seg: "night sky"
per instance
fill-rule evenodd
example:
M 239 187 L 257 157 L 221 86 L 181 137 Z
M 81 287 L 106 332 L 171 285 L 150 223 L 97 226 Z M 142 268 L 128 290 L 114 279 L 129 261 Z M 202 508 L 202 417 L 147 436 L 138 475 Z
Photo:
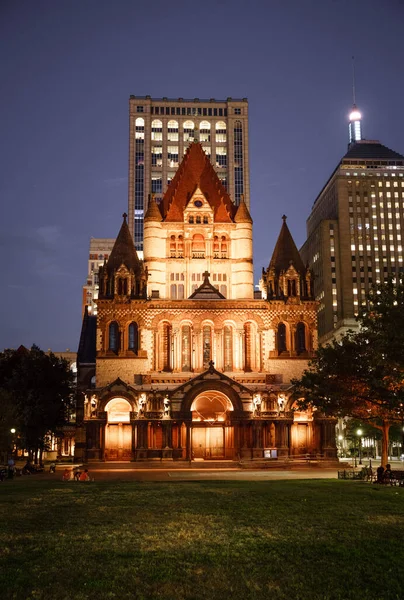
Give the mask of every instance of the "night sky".
M 249 101 L 250 129 L 251 210 L 254 221 L 254 260 L 257 283 L 262 267 L 267 266 L 285 213 L 298 248 L 305 241 L 305 221 L 317 195 L 346 150 L 348 137 L 347 116 L 352 105 L 351 56 L 355 54 L 357 103 L 363 114 L 363 137 L 375 139 L 404 154 L 403 70 L 404 46 L 404 2 L 400 0 L 205 0 L 200 2 L 119 0 L 0 0 L 0 186 L 1 202 L 0 225 L 1 255 L 0 348 L 37 344 L 44 349 L 77 350 L 81 325 L 81 291 L 86 279 L 90 237 L 116 237 L 127 205 L 128 127 L 128 95 L 160 97 L 208 98 L 247 97 Z

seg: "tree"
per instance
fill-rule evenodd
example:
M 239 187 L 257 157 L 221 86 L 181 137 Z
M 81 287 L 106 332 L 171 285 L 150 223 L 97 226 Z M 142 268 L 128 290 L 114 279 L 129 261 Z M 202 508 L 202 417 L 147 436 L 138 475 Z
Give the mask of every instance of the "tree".
M 368 295 L 366 305 L 358 316 L 359 332 L 349 332 L 339 340 L 318 349 L 314 358 L 300 380 L 293 381 L 297 395 L 301 397 L 298 405 L 305 408 L 310 406 L 328 415 L 352 417 L 368 423 L 380 430 L 382 434 L 382 463 L 386 465 L 388 458 L 389 430 L 392 424 L 402 420 L 404 405 L 404 286 L 402 281 L 396 282 L 391 281 L 375 286 Z
M 7 456 L 11 451 L 13 446 L 14 434 L 10 431 L 16 427 L 16 422 L 15 407 L 10 393 L 0 388 L 0 462 L 5 464 Z
M 34 345 L 31 350 L 21 347 L 17 350 L 7 350 L 0 354 L 0 400 L 4 393 L 13 399 L 13 409 L 16 428 L 22 444 L 36 460 L 45 448 L 46 439 L 49 433 L 56 433 L 57 429 L 67 422 L 72 409 L 73 397 L 73 384 L 74 378 L 67 361 L 57 357 L 52 353 L 46 354 Z

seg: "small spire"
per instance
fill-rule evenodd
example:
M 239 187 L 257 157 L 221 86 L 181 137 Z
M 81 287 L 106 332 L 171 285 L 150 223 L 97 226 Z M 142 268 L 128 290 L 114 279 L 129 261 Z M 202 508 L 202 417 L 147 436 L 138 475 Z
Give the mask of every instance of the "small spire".
M 286 223 L 287 217 L 284 213 L 284 215 L 282 217 L 283 222 Z
M 204 283 L 209 283 L 209 279 L 210 273 L 206 270 L 203 274 L 204 279 Z
M 124 220 L 124 222 L 126 222 L 127 214 L 125 211 L 122 216 Z

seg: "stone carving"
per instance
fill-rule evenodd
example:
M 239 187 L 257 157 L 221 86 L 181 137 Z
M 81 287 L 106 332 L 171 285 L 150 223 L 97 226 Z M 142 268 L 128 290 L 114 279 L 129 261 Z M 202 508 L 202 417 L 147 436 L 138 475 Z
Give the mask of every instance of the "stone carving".
M 144 393 L 140 394 L 138 402 L 138 408 L 139 416 L 142 417 L 144 416 L 147 400 L 146 395 L 147 394 Z
M 262 401 L 261 394 L 257 393 L 255 393 L 253 397 L 253 404 L 254 416 L 260 416 L 261 414 L 261 409 Z
M 278 394 L 278 398 L 277 403 L 278 401 L 278 407 L 280 412 L 284 412 L 286 404 L 286 398 L 284 394 Z
M 169 398 L 167 394 L 164 398 L 163 402 L 164 408 L 164 414 L 163 412 L 164 417 L 168 418 L 170 417 L 171 409 L 171 403 Z

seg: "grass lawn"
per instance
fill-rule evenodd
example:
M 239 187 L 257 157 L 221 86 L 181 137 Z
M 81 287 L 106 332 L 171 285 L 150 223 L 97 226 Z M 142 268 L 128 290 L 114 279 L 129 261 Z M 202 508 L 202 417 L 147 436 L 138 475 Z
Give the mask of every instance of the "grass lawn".
M 41 481 L 39 477 L 0 484 L 0 595 L 2 599 L 98 600 L 109 599 L 221 600 L 276 599 L 400 599 L 404 597 L 404 488 L 381 487 L 359 482 L 321 480 L 254 482 L 176 482 L 172 483 L 98 482 L 88 484 Z

